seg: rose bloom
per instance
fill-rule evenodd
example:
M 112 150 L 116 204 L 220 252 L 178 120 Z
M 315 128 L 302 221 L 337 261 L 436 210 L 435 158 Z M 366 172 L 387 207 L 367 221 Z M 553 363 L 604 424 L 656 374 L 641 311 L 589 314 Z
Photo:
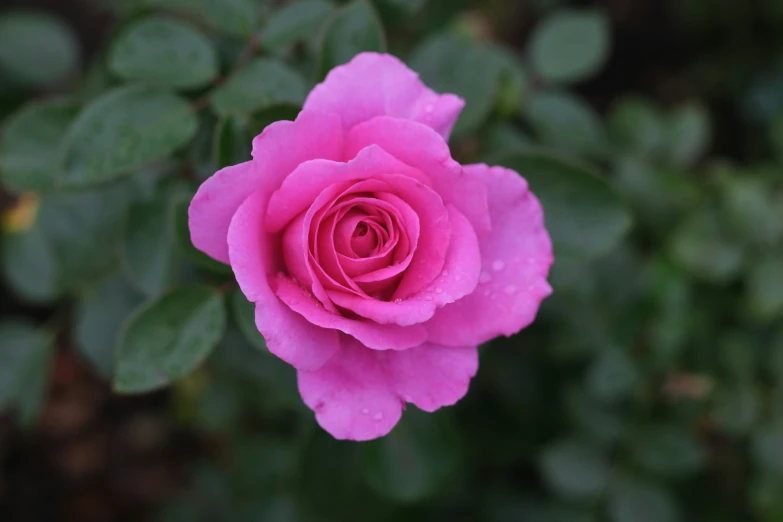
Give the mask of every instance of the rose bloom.
M 553 258 L 550 238 L 544 227 L 542 208 L 518 172 L 482 164 L 462 166 L 452 159 L 446 140 L 465 102 L 454 94 L 439 95 L 424 86 L 416 74 L 393 56 L 366 52 L 334 70 L 312 90 L 296 120 L 274 122 L 253 140 L 252 161 L 222 169 L 201 185 L 188 210 L 192 244 L 215 259 L 230 264 L 243 293 L 255 306 L 255 321 L 271 352 L 297 369 L 299 393 L 324 429 L 339 439 L 368 440 L 388 434 L 409 402 L 428 413 L 461 400 L 478 368 L 478 346 L 499 335 L 512 335 L 533 322 L 541 301 L 552 292 L 546 280 Z

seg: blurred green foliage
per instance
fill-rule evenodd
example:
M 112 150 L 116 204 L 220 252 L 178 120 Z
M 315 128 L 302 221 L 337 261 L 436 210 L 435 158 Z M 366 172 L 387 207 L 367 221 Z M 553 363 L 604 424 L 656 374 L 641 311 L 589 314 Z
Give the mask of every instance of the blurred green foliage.
M 0 11 L 0 180 L 8 201 L 3 216 L 2 275 L 9 288 L 2 301 L 36 306 L 48 319 L 42 324 L 16 313 L 0 319 L 0 406 L 15 410 L 22 425 L 32 426 L 45 399 L 52 356 L 64 346 L 75 346 L 83 360 L 119 392 L 141 392 L 172 384 L 169 412 L 183 428 L 223 442 L 223 458 L 192 463 L 186 488 L 160 510 L 159 520 L 170 522 L 246 521 L 410 521 L 571 522 L 783 521 L 783 70 L 781 64 L 783 9 L 777 0 L 750 2 L 695 0 L 672 3 L 672 19 L 694 50 L 686 95 L 666 100 L 636 92 L 612 92 L 608 106 L 595 105 L 580 86 L 600 76 L 616 52 L 615 21 L 602 9 L 549 0 L 524 3 L 524 18 L 514 2 L 427 0 L 289 0 L 92 0 L 113 19 L 105 48 L 84 55 L 71 28 L 46 12 Z M 365 50 L 393 52 L 409 63 L 433 89 L 460 94 L 468 102 L 450 141 L 454 155 L 463 162 L 487 161 L 519 170 L 542 201 L 557 255 L 551 279 L 554 290 L 531 328 L 482 348 L 480 370 L 463 402 L 430 415 L 410 409 L 389 437 L 363 444 L 336 442 L 318 428 L 297 394 L 294 370 L 268 353 L 253 323 L 252 308 L 232 284 L 231 270 L 192 248 L 187 230 L 186 207 L 198 184 L 218 168 L 249 159 L 249 140 L 270 122 L 294 117 L 308 91 L 332 67 Z M 508 37 L 524 19 L 525 44 Z M 754 26 L 763 38 L 746 38 Z

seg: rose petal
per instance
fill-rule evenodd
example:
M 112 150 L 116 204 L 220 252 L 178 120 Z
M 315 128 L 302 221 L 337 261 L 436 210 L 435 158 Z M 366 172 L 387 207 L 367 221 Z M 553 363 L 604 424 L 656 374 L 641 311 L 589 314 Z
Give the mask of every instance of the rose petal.
M 440 195 L 444 202 L 452 204 L 469 219 L 480 236 L 490 230 L 490 217 L 487 199 L 487 189 L 480 179 L 463 174 L 461 166 L 451 158 L 449 147 L 443 138 L 426 126 L 412 121 L 389 117 L 378 117 L 358 125 L 351 129 L 346 138 L 346 157 L 353 157 L 371 144 L 375 144 L 400 161 L 426 174 L 435 190 Z
M 315 412 L 318 423 L 335 438 L 361 441 L 373 439 L 388 434 L 399 420 L 402 414 L 403 402 L 391 389 L 383 369 L 378 360 L 379 353 L 368 349 L 355 340 L 343 335 L 341 351 L 317 372 L 298 372 L 298 387 L 305 404 Z
M 189 208 L 189 228 L 194 246 L 217 260 L 228 263 L 229 259 L 226 237 L 231 219 L 239 206 L 249 195 L 263 187 L 277 188 L 285 177 L 302 162 L 317 158 L 336 160 L 343 158 L 343 135 L 339 116 L 314 112 L 301 112 L 295 122 L 281 121 L 271 124 L 253 141 L 253 155 L 255 160 L 220 170 L 201 185 Z
M 307 215 L 309 216 L 325 205 L 328 198 L 334 196 L 337 186 L 342 190 L 342 184 L 353 180 L 360 179 L 350 191 L 375 191 L 396 194 L 412 208 L 420 220 L 420 236 L 409 267 L 405 272 L 392 298 L 404 299 L 412 295 L 431 282 L 442 270 L 450 236 L 450 226 L 447 212 L 438 194 L 414 177 L 398 173 L 408 171 L 419 172 L 399 162 L 379 147 L 372 145 L 359 152 L 354 160 L 347 163 L 317 160 L 302 164 L 285 180 L 280 189 L 273 194 L 267 212 L 267 226 L 269 231 L 277 231 L 277 224 L 287 224 L 296 213 L 308 207 Z M 313 199 L 320 205 L 317 209 Z
M 478 287 L 473 293 L 437 311 L 434 317 L 426 324 L 431 342 L 452 346 L 478 345 L 501 334 L 510 336 L 530 324 L 534 319 L 542 300 L 552 292 L 546 279 L 553 260 L 551 240 L 544 227 L 542 207 L 535 197 L 529 190 L 526 182 L 517 172 L 499 167 L 490 168 L 483 164 L 464 167 L 467 174 L 483 181 L 488 189 L 493 231 L 479 239 L 483 267 Z
M 311 252 L 308 245 L 310 220 L 309 215 L 302 213 L 284 230 L 282 244 L 284 264 L 285 269 L 290 277 L 294 278 L 297 283 L 306 287 L 318 298 L 322 305 L 332 312 L 337 312 L 322 284 L 322 278 L 318 278 L 321 271 L 315 270 Z
M 445 347 L 427 343 L 409 350 L 380 352 L 370 350 L 348 336 L 341 336 L 341 350 L 322 368 L 314 372 L 298 371 L 299 391 L 306 405 L 315 412 L 318 423 L 337 439 L 368 440 L 386 435 L 399 421 L 406 400 L 423 410 L 431 412 L 441 407 L 454 404 L 465 395 L 478 366 L 478 350 L 474 347 Z
M 280 231 L 297 215 L 311 206 L 316 197 L 333 184 L 377 178 L 375 174 L 398 174 L 406 176 L 424 184 L 429 184 L 429 181 L 423 173 L 398 160 L 377 146 L 370 145 L 356 154 L 346 163 L 334 161 L 318 160 L 303 162 L 282 182 L 280 189 L 272 195 L 267 213 L 266 227 L 272 232 Z
M 478 283 L 481 266 L 481 258 L 478 240 L 472 227 L 465 217 L 451 205 L 448 210 L 453 229 L 451 233 L 452 237 L 446 257 L 444 268 L 439 277 L 420 292 L 407 299 L 395 300 L 390 302 L 364 299 L 351 294 L 334 290 L 327 291 L 331 299 L 335 304 L 381 324 L 395 324 L 406 326 L 422 323 L 432 318 L 438 308 L 458 300 L 474 291 Z
M 221 262 L 228 263 L 229 259 L 226 237 L 230 221 L 237 209 L 247 197 L 260 187 L 258 166 L 252 161 L 239 164 L 221 169 L 202 184 L 190 204 L 188 212 L 189 216 L 189 228 L 192 242 L 195 247 Z
M 360 53 L 347 64 L 335 68 L 328 74 L 324 82 L 316 86 L 305 101 L 304 108 L 336 113 L 341 115 L 346 129 L 374 117 L 386 115 L 418 121 L 428 126 L 447 139 L 464 105 L 464 100 L 452 94 L 439 95 L 426 87 L 419 79 L 417 74 L 396 58 L 390 55 L 371 53 Z
M 455 404 L 467 393 L 471 379 L 475 376 L 478 368 L 478 351 L 476 347 L 448 347 L 427 343 L 409 350 L 395 352 L 383 352 L 383 356 L 390 384 L 396 393 L 406 401 L 414 404 L 424 411 L 433 412 L 441 407 Z
M 403 350 L 417 346 L 426 341 L 426 331 L 422 325 L 416 325 L 404 327 L 393 324 L 380 324 L 365 320 L 352 319 L 327 311 L 314 297 L 285 276 L 278 276 L 275 280 L 275 290 L 278 297 L 294 311 L 303 316 L 309 323 L 325 329 L 337 330 L 354 337 L 364 345 L 375 350 Z
M 261 224 L 269 194 L 258 191 L 241 204 L 231 221 L 228 231 L 228 245 L 230 261 L 240 287 L 247 298 L 256 304 L 256 325 L 264 337 L 268 348 L 271 352 L 298 369 L 313 370 L 320 368 L 338 349 L 338 336 L 336 332 L 315 326 L 283 304 L 275 295 L 269 285 L 268 277 L 282 268 L 282 262 L 277 252 L 276 239 L 265 232 Z

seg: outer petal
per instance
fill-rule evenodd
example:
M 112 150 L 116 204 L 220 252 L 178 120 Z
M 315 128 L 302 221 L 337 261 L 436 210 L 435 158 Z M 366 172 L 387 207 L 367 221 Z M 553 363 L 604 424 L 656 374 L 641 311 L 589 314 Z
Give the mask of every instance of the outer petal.
M 501 334 L 510 336 L 530 324 L 534 319 L 542 300 L 552 292 L 546 280 L 553 258 L 551 240 L 544 227 L 542 207 L 533 194 L 529 192 L 526 181 L 514 171 L 499 167 L 490 168 L 483 164 L 464 167 L 466 173 L 483 181 L 488 189 L 493 231 L 479 239 L 483 268 L 476 291 L 466 297 L 437 311 L 435 315 L 425 326 L 428 330 L 430 342 L 451 346 L 478 345 Z
M 396 393 L 406 401 L 414 404 L 424 411 L 432 412 L 443 406 L 453 405 L 467 393 L 470 381 L 478 370 L 478 351 L 476 347 L 448 347 L 427 343 L 419 347 L 401 352 L 383 352 L 389 383 Z
M 397 352 L 379 352 L 368 349 L 350 337 L 343 336 L 341 351 L 317 372 L 298 371 L 298 382 L 300 393 L 305 403 L 313 410 L 320 425 L 337 439 L 368 440 L 387 435 L 400 418 L 405 402 L 409 402 L 426 411 L 432 412 L 443 406 L 453 405 L 465 395 L 478 366 L 478 353 L 476 347 L 444 347 L 427 343 L 413 349 Z
M 343 135 L 339 116 L 303 111 L 294 122 L 281 121 L 271 124 L 253 141 L 253 161 L 223 169 L 204 182 L 193 199 L 189 208 L 189 225 L 193 245 L 218 260 L 227 263 L 229 259 L 226 237 L 231 219 L 239 206 L 248 196 L 263 187 L 277 189 L 285 177 L 302 162 L 318 158 L 337 160 L 343 157 Z
M 390 55 L 371 53 L 363 53 L 358 55 L 347 64 L 334 68 L 327 76 L 324 82 L 316 86 L 311 92 L 304 105 L 304 110 L 315 110 L 338 113 L 342 116 L 346 130 L 362 122 L 378 116 L 386 115 L 420 122 L 428 126 L 447 139 L 465 103 L 461 98 L 451 94 L 439 95 L 426 87 L 419 79 L 417 75 L 398 59 Z
M 305 404 L 315 412 L 318 423 L 335 438 L 361 441 L 377 438 L 389 433 L 399 420 L 402 414 L 403 402 L 391 388 L 378 358 L 379 353 L 366 348 L 356 341 L 346 336 L 343 340 L 341 351 L 317 372 L 298 372 L 298 387 Z
M 432 181 L 435 190 L 445 202 L 452 204 L 469 219 L 480 236 L 490 230 L 490 216 L 487 201 L 487 189 L 480 179 L 464 174 L 460 165 L 451 158 L 449 147 L 443 138 L 426 126 L 416 122 L 390 117 L 378 117 L 355 126 L 346 136 L 346 157 L 351 158 L 370 145 L 377 145 L 400 161 L 426 174 Z
M 235 213 L 228 230 L 228 246 L 231 265 L 241 289 L 247 298 L 256 303 L 256 325 L 264 337 L 271 352 L 298 369 L 313 370 L 320 368 L 338 349 L 338 334 L 333 330 L 324 329 L 312 324 L 280 301 L 269 286 L 269 277 L 282 267 L 273 238 L 263 230 L 262 221 L 269 194 L 259 190 L 247 199 Z
M 358 320 L 349 318 L 327 311 L 313 296 L 286 277 L 281 275 L 275 279 L 276 292 L 280 299 L 294 311 L 303 316 L 311 324 L 333 331 L 338 330 L 355 338 L 367 347 L 376 350 L 405 350 L 419 345 L 425 341 L 427 336 L 425 328 L 421 325 L 415 325 L 406 327 L 390 324 L 385 325 L 362 319 Z
M 189 206 L 189 226 L 192 242 L 195 247 L 221 262 L 229 263 L 228 248 L 226 238 L 230 222 L 237 209 L 247 197 L 259 188 L 259 169 L 253 161 L 250 161 L 222 169 L 205 181 L 200 187 Z

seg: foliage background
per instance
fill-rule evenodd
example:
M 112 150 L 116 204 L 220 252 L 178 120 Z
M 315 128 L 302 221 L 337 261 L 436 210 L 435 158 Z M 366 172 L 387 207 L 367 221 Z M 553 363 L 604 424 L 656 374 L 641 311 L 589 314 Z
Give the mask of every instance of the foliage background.
M 0 200 L 3 215 L 0 341 L 0 482 L 0 521 L 408 521 L 568 522 L 783 521 L 783 38 L 783 4 L 777 0 L 584 1 L 532 0 L 389 0 L 338 2 L 323 0 L 98 0 L 75 2 L 7 1 L 0 7 Z M 307 91 L 332 67 L 362 50 L 385 50 L 402 57 L 435 89 L 458 93 L 469 101 L 450 144 L 461 162 L 486 161 L 516 167 L 542 199 L 558 257 L 551 279 L 555 289 L 532 328 L 482 348 L 480 371 L 462 403 L 429 416 L 410 407 L 391 436 L 366 444 L 336 442 L 320 430 L 297 396 L 293 370 L 267 353 L 225 268 L 198 255 L 187 238 L 183 212 L 196 186 L 217 168 L 248 156 L 249 139 L 271 121 L 293 118 Z

